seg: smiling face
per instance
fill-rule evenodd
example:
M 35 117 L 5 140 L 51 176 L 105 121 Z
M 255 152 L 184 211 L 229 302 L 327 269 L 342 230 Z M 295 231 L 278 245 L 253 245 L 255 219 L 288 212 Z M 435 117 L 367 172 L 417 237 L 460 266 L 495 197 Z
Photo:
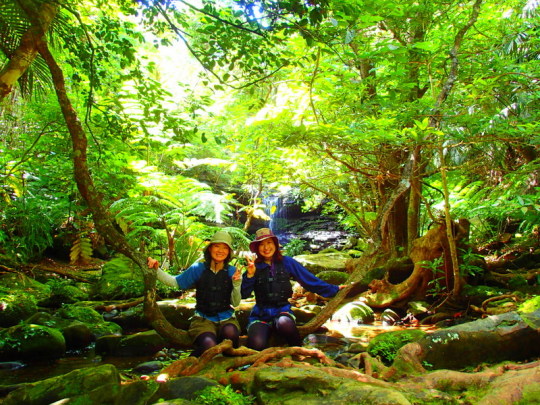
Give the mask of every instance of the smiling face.
M 229 247 L 224 243 L 213 243 L 209 246 L 208 250 L 209 248 L 210 255 L 213 261 L 217 263 L 221 263 L 225 261 L 229 255 L 230 251 Z
M 276 250 L 276 246 L 272 237 L 261 241 L 258 245 L 258 253 L 262 256 L 265 261 L 268 261 L 272 259 Z

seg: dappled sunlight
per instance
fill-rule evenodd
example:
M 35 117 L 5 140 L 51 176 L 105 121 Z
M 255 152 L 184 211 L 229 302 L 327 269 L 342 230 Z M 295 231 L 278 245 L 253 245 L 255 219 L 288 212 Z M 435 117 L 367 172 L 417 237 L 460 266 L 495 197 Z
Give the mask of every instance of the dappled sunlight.
M 328 320 L 323 326 L 329 329 L 328 334 L 333 335 L 337 334 L 347 338 L 355 338 L 367 342 L 374 337 L 382 333 L 400 330 L 413 329 L 419 329 L 428 332 L 437 329 L 432 325 L 386 325 L 381 321 L 376 321 L 372 324 L 359 324 L 355 322 L 350 322 L 334 320 Z

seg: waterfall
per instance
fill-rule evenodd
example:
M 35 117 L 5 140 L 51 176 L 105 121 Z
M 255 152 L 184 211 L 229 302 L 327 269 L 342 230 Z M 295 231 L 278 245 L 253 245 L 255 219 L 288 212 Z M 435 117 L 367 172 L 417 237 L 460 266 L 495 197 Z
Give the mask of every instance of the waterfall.
M 281 211 L 283 211 L 283 197 L 274 195 L 263 198 L 263 203 L 265 206 L 265 212 L 270 218 L 268 226 L 276 235 L 279 231 L 280 225 L 280 221 L 275 219 L 280 218 Z

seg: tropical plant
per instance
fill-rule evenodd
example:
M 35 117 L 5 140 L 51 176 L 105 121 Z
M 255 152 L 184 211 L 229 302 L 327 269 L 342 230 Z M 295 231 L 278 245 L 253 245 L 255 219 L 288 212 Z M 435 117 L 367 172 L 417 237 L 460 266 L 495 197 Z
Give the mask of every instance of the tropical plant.
M 238 391 L 236 391 L 229 385 L 226 386 L 218 385 L 209 386 L 196 393 L 197 395 L 193 402 L 198 404 L 211 405 L 250 405 L 254 403 L 254 398 L 251 396 L 247 396 Z
M 291 239 L 288 243 L 284 245 L 284 253 L 289 256 L 294 256 L 302 254 L 304 252 L 307 242 L 303 240 L 299 239 Z

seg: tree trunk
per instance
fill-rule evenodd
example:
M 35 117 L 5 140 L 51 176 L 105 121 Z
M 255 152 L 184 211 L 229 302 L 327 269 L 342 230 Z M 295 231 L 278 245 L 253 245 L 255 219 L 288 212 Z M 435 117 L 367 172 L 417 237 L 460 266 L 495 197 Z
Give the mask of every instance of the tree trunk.
M 38 54 L 37 43 L 45 34 L 58 12 L 58 5 L 55 3 L 49 3 L 43 2 L 37 11 L 40 17 L 39 24 L 33 23 L 27 31 L 21 38 L 20 44 L 14 53 L 10 56 L 10 60 L 0 72 L 0 102 L 12 91 L 13 87 L 19 79 L 28 69 L 35 59 Z M 33 3 L 29 3 L 28 0 L 18 0 L 19 5 L 28 13 L 35 7 Z
M 146 258 L 140 253 L 134 250 L 127 242 L 124 235 L 120 233 L 114 225 L 108 211 L 104 207 L 101 196 L 94 184 L 87 165 L 87 138 L 84 130 L 67 94 L 63 73 L 50 51 L 46 42 L 43 37 L 38 44 L 38 49 L 41 55 L 45 60 L 51 72 L 58 100 L 72 139 L 75 177 L 79 191 L 87 203 L 92 212 L 93 218 L 97 229 L 114 250 L 130 258 L 138 265 L 142 272 L 145 287 L 144 306 L 144 313 L 149 322 L 156 331 L 165 338 L 180 346 L 189 346 L 190 342 L 187 332 L 174 328 L 165 318 L 157 306 L 155 284 L 156 276 L 155 272 L 147 267 Z

